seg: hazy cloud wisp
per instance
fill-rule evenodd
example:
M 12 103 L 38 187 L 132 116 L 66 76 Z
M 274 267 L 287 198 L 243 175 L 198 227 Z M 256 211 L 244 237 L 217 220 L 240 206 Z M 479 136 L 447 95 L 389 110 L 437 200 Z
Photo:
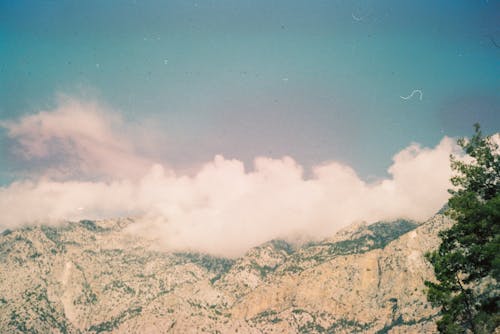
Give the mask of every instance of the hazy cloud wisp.
M 138 176 L 151 166 L 153 162 L 137 153 L 137 141 L 130 126 L 123 121 L 120 114 L 95 102 L 84 102 L 68 97 L 60 96 L 57 109 L 49 111 L 41 111 L 32 115 L 25 116 L 16 121 L 6 121 L 0 122 L 0 126 L 7 128 L 7 136 L 18 143 L 14 151 L 27 160 L 33 161 L 40 160 L 47 160 L 52 161 L 50 167 L 42 171 L 42 175 L 54 178 L 76 177 L 82 175 L 96 177 L 112 176 L 117 178 Z

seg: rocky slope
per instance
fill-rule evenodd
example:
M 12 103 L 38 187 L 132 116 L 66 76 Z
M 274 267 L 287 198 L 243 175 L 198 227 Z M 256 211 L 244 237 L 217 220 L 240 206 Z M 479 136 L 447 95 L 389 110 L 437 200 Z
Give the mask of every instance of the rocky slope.
M 437 313 L 425 300 L 423 280 L 432 279 L 432 271 L 422 254 L 438 245 L 437 231 L 450 226 L 450 221 L 439 214 L 423 224 L 404 221 L 352 226 L 328 240 L 295 248 L 283 241 L 272 241 L 250 250 L 246 255 L 235 260 L 190 253 L 169 253 L 156 250 L 152 241 L 132 236 L 124 232 L 131 220 L 125 219 L 110 221 L 68 223 L 58 227 L 38 226 L 3 232 L 0 238 L 0 332 L 5 333 L 319 333 L 435 333 L 434 321 Z

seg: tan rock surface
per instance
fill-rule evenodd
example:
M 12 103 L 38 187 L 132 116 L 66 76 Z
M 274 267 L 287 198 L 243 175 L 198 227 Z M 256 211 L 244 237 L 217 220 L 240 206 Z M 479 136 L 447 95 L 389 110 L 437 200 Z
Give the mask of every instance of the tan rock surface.
M 438 215 L 421 225 L 406 221 L 354 225 L 328 240 L 295 248 L 283 241 L 272 241 L 251 250 L 243 257 L 233 260 L 189 253 L 171 253 L 155 250 L 153 241 L 132 236 L 124 231 L 134 221 L 127 219 L 110 221 L 69 223 L 56 227 L 40 226 L 2 232 L 0 239 L 0 333 L 97 333 L 102 332 L 125 333 L 425 333 L 435 332 L 436 311 L 426 301 L 423 282 L 433 277 L 431 268 L 424 258 L 424 253 L 438 245 L 437 232 L 451 224 L 445 217 Z

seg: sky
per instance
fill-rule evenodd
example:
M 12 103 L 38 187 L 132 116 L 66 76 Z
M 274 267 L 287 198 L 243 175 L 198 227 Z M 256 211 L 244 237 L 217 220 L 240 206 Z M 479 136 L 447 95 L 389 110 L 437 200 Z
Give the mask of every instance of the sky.
M 313 219 L 319 227 L 312 234 L 317 238 L 333 232 L 326 227 L 336 214 L 329 212 L 312 219 L 309 210 L 326 205 L 331 185 L 339 199 L 339 212 L 352 205 L 333 226 L 340 227 L 356 220 L 384 219 L 404 215 L 422 220 L 445 202 L 449 170 L 446 157 L 455 150 L 453 138 L 470 135 L 474 122 L 480 122 L 486 134 L 500 131 L 500 1 L 426 1 L 295 1 L 228 1 L 14 1 L 0 0 L 0 205 L 11 211 L 11 221 L 0 223 L 4 227 L 37 220 L 159 212 L 149 221 L 169 221 L 196 248 L 195 233 L 201 240 L 207 229 L 182 229 L 206 218 L 204 209 L 210 208 L 215 225 L 241 234 L 241 225 L 229 222 L 258 208 L 267 214 L 259 218 L 253 239 L 241 243 L 239 239 L 224 252 L 239 253 L 238 243 L 250 246 L 267 238 L 279 236 L 285 227 L 277 223 L 275 231 L 260 232 L 273 221 L 286 219 L 278 213 L 307 198 L 292 233 L 303 231 Z M 279 190 L 281 174 L 293 176 L 289 184 L 297 184 L 297 195 L 272 208 L 261 208 L 255 199 Z M 124 183 L 132 195 L 106 208 L 87 201 L 100 186 L 115 194 Z M 372 208 L 355 215 L 356 207 L 367 205 L 379 191 L 391 191 L 383 205 L 402 197 L 396 209 L 380 212 Z M 204 183 L 205 171 L 215 167 L 215 179 L 235 181 L 236 193 L 221 199 L 215 184 L 210 187 Z M 423 176 L 436 172 L 428 166 L 437 166 L 440 178 L 431 189 L 423 178 L 420 185 L 410 183 L 411 176 L 396 171 L 405 170 Z M 414 213 L 405 200 L 422 200 L 430 190 L 440 195 Z M 12 199 L 33 201 L 33 212 L 18 212 L 12 208 Z M 84 203 L 53 209 L 71 192 Z M 175 218 L 161 206 L 168 202 L 188 213 Z M 145 185 L 156 176 L 158 183 L 181 192 L 167 195 L 162 187 L 149 188 Z M 41 195 L 59 188 L 53 203 L 40 204 Z M 136 202 L 139 197 L 144 204 L 123 213 L 122 205 Z M 204 245 L 204 250 L 214 251 L 215 239 Z M 360 197 L 351 187 L 367 194 L 358 201 L 346 199 Z M 241 194 L 254 198 L 241 207 Z M 404 194 L 402 189 L 414 189 L 418 196 Z M 144 198 L 145 188 L 158 195 Z M 178 204 L 176 197 L 186 196 L 185 202 Z M 318 190 L 308 190 L 311 182 Z

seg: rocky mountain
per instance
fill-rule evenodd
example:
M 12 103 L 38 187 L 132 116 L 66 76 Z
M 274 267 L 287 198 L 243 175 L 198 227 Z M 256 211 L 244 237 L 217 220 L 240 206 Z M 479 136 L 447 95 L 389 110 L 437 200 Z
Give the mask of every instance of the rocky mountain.
M 338 233 L 331 239 L 296 247 L 279 240 L 271 241 L 253 249 L 239 259 L 218 258 L 203 254 L 166 252 L 156 249 L 153 241 L 128 234 L 125 228 L 134 222 L 129 219 L 69 223 L 56 227 L 43 226 L 27 227 L 14 231 L 6 230 L 0 236 L 0 333 L 311 333 L 431 333 L 436 331 L 434 323 L 437 313 L 426 301 L 423 282 L 433 277 L 431 267 L 423 258 L 424 253 L 438 246 L 437 231 L 450 226 L 451 222 L 441 214 L 422 224 L 404 220 L 354 225 Z

